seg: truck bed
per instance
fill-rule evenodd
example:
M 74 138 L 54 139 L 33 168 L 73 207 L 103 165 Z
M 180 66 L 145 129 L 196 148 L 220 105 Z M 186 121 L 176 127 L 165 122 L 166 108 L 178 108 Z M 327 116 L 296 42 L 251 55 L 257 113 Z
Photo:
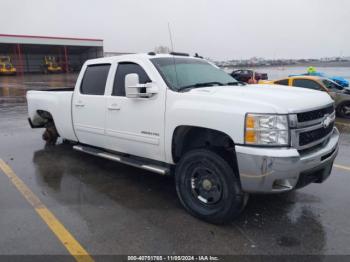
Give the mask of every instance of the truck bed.
M 29 117 L 33 125 L 37 125 L 39 126 L 45 121 L 39 116 L 38 112 L 39 110 L 49 112 L 53 119 L 57 130 L 60 136 L 73 141 L 77 141 L 74 131 L 73 127 L 72 114 L 72 106 L 73 88 L 56 88 L 52 89 L 43 91 L 33 91 L 35 90 L 28 91 L 26 96 L 28 104 L 28 109 Z

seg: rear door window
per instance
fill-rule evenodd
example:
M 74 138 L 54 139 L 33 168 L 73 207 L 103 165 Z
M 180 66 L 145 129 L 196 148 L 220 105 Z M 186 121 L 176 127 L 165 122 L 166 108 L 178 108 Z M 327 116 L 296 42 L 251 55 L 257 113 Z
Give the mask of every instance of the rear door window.
M 81 94 L 92 95 L 104 95 L 107 79 L 110 67 L 110 64 L 99 64 L 95 65 L 89 65 L 85 71 L 80 90 Z

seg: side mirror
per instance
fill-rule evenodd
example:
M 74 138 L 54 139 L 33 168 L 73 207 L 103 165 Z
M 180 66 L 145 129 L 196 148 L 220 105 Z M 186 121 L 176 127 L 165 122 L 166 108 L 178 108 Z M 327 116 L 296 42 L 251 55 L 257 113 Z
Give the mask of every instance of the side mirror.
M 154 83 L 152 82 L 144 84 L 140 84 L 139 79 L 139 75 L 135 73 L 130 73 L 132 74 L 127 74 L 125 77 L 125 87 L 126 97 L 131 98 L 148 98 L 152 96 L 158 92 L 158 90 Z

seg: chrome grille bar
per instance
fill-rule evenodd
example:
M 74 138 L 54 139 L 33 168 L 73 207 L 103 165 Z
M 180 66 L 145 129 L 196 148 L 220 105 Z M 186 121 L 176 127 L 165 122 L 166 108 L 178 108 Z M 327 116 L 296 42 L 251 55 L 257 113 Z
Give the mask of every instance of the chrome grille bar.
M 291 146 L 299 150 L 303 150 L 314 146 L 321 143 L 330 137 L 333 132 L 334 127 L 331 131 L 326 130 L 330 125 L 334 126 L 335 118 L 335 112 L 333 106 L 333 112 L 330 114 L 326 114 L 321 118 L 320 118 L 305 122 L 298 122 L 297 114 L 290 114 L 289 119 L 291 130 Z M 326 135 L 321 138 L 304 145 L 300 145 L 300 135 L 306 132 L 315 131 L 324 128 Z M 325 109 L 329 108 L 329 106 L 326 106 Z

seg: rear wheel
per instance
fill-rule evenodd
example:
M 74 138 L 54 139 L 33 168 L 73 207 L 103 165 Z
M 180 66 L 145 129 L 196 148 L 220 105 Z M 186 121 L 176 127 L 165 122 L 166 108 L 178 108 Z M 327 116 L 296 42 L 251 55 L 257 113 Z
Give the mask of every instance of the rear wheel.
M 348 102 L 344 102 L 338 106 L 337 111 L 338 115 L 345 118 L 350 119 L 350 101 L 346 101 Z
M 59 136 L 59 135 L 55 126 L 54 123 L 51 123 L 47 125 L 46 129 L 43 134 L 42 137 L 43 140 L 46 141 L 47 144 L 51 144 L 52 145 L 56 144 L 57 140 Z
M 238 177 L 231 165 L 225 159 L 215 152 L 205 149 L 198 149 L 186 153 L 181 159 L 176 168 L 175 174 L 176 178 L 176 187 L 179 199 L 188 212 L 194 216 L 211 223 L 218 224 L 226 223 L 231 221 L 240 214 L 246 204 L 248 195 L 242 192 Z

